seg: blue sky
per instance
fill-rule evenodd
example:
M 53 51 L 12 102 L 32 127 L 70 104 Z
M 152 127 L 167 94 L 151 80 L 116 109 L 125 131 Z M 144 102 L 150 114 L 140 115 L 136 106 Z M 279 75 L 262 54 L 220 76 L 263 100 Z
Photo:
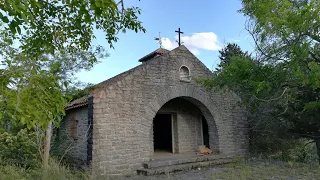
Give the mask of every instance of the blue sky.
M 174 41 L 177 35 L 175 31 L 180 27 L 184 33 L 182 39 L 184 43 L 209 69 L 213 69 L 219 61 L 218 56 L 218 49 L 228 42 L 235 42 L 244 50 L 251 52 L 253 51 L 253 43 L 245 28 L 245 22 L 246 18 L 241 14 L 237 12 L 241 7 L 241 0 L 203 0 L 199 1 L 179 0 L 163 0 L 159 1 L 151 0 L 126 0 L 127 5 L 132 5 L 139 6 L 142 11 L 140 18 L 147 31 L 146 33 L 138 33 L 127 31 L 127 33 L 118 35 L 119 41 L 114 45 L 115 49 L 110 49 L 107 43 L 103 32 L 96 32 L 97 39 L 93 43 L 104 46 L 108 51 L 110 56 L 95 66 L 92 70 L 87 72 L 83 71 L 77 74 L 77 77 L 84 82 L 98 83 L 139 65 L 138 59 L 158 48 L 159 44 L 153 38 L 158 37 L 160 31 L 164 48 L 171 49 L 177 46 Z

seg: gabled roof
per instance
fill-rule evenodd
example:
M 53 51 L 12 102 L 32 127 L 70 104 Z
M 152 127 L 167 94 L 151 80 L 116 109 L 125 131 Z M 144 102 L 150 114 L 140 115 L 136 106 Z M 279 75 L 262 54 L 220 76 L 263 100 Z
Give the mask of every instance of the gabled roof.
M 90 94 L 93 94 L 98 91 L 112 83 L 117 81 L 125 77 L 133 72 L 140 67 L 145 65 L 145 63 L 143 63 L 129 70 L 119 74 L 111 78 L 101 82 L 97 84 L 95 89 L 90 92 Z M 160 48 L 150 53 L 139 60 L 141 62 L 147 62 L 147 61 L 156 59 L 162 55 L 163 55 L 172 51 L 170 51 L 162 48 Z M 84 96 L 71 102 L 65 106 L 65 110 L 68 110 L 84 106 L 88 104 L 88 96 Z M 176 48 L 177 49 L 185 49 L 189 51 L 184 45 L 182 45 Z M 173 51 L 176 49 L 172 50 Z
M 158 49 L 148 54 L 140 59 L 139 58 L 139 62 L 145 62 L 157 56 L 160 56 L 166 53 L 170 52 L 171 51 L 161 48 Z

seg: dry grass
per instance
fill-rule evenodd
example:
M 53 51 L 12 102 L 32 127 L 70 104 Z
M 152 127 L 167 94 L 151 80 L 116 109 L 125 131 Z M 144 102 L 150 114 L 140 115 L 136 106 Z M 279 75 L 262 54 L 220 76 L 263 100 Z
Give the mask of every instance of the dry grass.
M 50 168 L 48 169 L 39 168 L 29 169 L 24 168 L 17 166 L 12 165 L 0 166 L 0 180 L 53 180 L 77 180 L 81 179 L 85 180 L 88 179 L 88 173 L 86 172 L 77 171 L 77 172 L 70 170 L 68 167 L 59 165 L 59 164 L 53 161 L 50 164 Z
M 217 172 L 212 175 L 212 179 L 217 180 L 258 180 L 256 179 L 263 180 L 272 180 L 276 179 L 283 180 L 320 180 L 320 169 L 319 165 L 315 164 L 314 165 L 308 164 L 294 163 L 290 162 L 288 163 L 284 162 L 264 161 L 248 161 L 246 162 L 242 161 L 237 163 L 231 164 L 223 167 L 221 171 Z
M 185 180 L 194 180 L 198 179 L 207 180 L 320 180 L 320 167 L 318 164 L 310 165 L 312 164 L 307 164 L 287 162 L 254 160 L 246 161 L 240 160 L 236 163 L 217 167 L 207 168 L 202 168 L 198 170 L 188 171 L 156 176 L 144 176 L 122 177 L 121 180 L 162 180 L 166 179 Z M 60 166 L 56 163 L 51 163 L 50 169 L 46 170 L 40 168 L 38 169 L 26 169 L 15 166 L 0 166 L 0 180 L 31 180 L 35 179 L 48 180 L 88 180 L 108 179 L 107 177 L 89 176 L 90 172 L 71 171 L 70 169 L 64 166 Z

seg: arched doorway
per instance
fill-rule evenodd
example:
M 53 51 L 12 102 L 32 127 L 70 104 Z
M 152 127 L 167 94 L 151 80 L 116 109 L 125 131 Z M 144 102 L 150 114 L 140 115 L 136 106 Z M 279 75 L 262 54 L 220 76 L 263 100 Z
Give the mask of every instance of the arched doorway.
M 208 147 L 213 146 L 216 150 L 218 142 L 217 131 L 213 117 L 206 107 L 202 103 L 197 100 L 190 97 L 178 97 L 170 100 L 163 105 L 157 112 L 153 120 L 152 133 L 153 131 L 153 149 L 154 155 L 161 153 L 176 153 L 197 152 L 200 146 L 204 145 Z M 212 137 L 210 140 L 210 134 Z M 209 120 L 211 122 L 206 122 Z

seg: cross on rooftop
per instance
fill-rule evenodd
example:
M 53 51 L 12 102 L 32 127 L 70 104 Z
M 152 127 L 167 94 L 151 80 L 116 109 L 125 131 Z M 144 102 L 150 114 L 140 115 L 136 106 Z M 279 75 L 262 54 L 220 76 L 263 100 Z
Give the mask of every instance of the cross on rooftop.
M 183 31 L 182 33 L 179 27 L 177 32 L 177 29 L 175 32 L 179 33 L 178 34 L 178 45 L 181 46 L 181 39 L 180 35 L 184 33 Z

